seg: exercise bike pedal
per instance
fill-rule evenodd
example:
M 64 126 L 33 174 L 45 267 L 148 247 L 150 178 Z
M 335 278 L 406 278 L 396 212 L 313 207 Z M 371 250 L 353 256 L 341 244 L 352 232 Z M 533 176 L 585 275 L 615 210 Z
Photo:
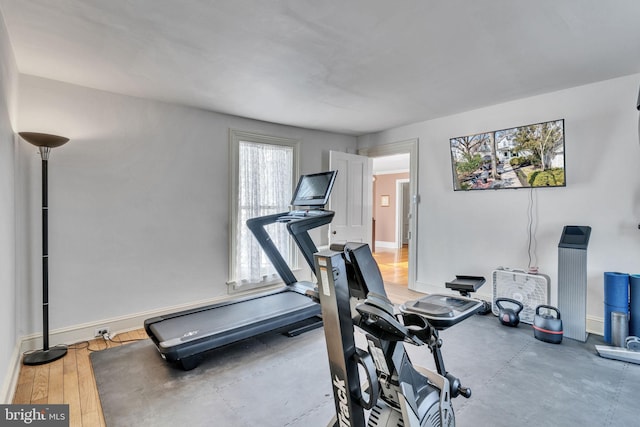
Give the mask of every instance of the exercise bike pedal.
M 482 306 L 480 308 L 477 312 L 478 315 L 484 315 L 488 314 L 492 312 L 492 306 L 490 302 L 482 300 L 479 300 L 482 302 Z

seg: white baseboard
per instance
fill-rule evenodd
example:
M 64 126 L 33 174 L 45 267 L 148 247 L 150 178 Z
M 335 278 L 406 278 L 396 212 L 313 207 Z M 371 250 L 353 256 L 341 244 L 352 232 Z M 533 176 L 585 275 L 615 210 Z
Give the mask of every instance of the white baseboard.
M 108 327 L 112 336 L 133 330 L 142 328 L 145 320 L 154 317 L 199 307 L 239 297 L 239 293 L 232 296 L 222 296 L 193 303 L 182 304 L 133 314 L 95 321 L 63 328 L 51 330 L 49 336 L 49 340 L 50 346 L 65 344 L 69 345 L 75 343 L 91 340 L 95 338 L 94 333 L 96 328 Z M 37 349 L 42 348 L 42 334 L 38 333 L 22 337 L 20 345 L 20 353 Z
M 397 249 L 398 247 L 397 242 L 393 241 L 394 242 L 382 241 L 376 241 L 375 244 L 376 248 L 384 248 Z
M 226 295 L 206 300 L 178 305 L 122 316 L 51 330 L 49 334 L 49 343 L 50 347 L 61 344 L 69 345 L 94 339 L 95 328 L 108 327 L 112 336 L 122 333 L 142 328 L 145 320 L 154 317 L 196 308 L 236 298 L 241 294 L 234 295 Z M 7 375 L 0 396 L 0 402 L 12 403 L 22 363 L 22 353 L 42 348 L 42 333 L 26 335 L 17 341 L 12 357 Z
M 604 336 L 604 318 L 597 317 L 588 315 L 586 319 L 586 328 L 587 332 L 593 334 L 597 335 Z
M 0 403 L 5 404 L 12 404 L 19 377 L 21 362 L 21 354 L 19 350 L 20 346 L 18 342 L 17 342 L 11 357 L 6 376 L 0 392 Z

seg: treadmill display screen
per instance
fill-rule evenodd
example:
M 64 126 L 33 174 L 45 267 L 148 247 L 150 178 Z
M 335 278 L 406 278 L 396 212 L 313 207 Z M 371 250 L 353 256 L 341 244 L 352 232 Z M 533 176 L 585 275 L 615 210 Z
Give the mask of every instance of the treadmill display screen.
M 291 202 L 292 206 L 311 206 L 324 207 L 327 203 L 338 171 L 329 171 L 326 172 L 304 175 L 300 177 Z

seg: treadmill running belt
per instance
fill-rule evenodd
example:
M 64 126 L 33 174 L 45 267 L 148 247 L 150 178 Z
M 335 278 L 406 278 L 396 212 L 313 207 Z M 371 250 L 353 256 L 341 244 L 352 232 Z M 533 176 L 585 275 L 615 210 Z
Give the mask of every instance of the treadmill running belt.
M 150 329 L 158 340 L 161 347 L 167 348 L 211 336 L 222 335 L 264 322 L 288 316 L 298 311 L 319 306 L 309 298 L 296 292 L 286 291 L 279 293 L 262 296 L 251 300 L 210 308 L 205 307 L 202 311 L 172 318 L 150 325 Z

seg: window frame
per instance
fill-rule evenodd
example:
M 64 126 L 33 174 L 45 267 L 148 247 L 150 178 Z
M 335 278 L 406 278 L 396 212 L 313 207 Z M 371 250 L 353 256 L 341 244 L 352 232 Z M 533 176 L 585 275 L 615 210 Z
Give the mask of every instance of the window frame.
M 228 255 L 228 272 L 227 289 L 228 293 L 235 293 L 282 283 L 281 279 L 274 281 L 262 281 L 256 283 L 237 281 L 236 272 L 237 235 L 238 217 L 239 167 L 239 151 L 240 142 L 247 142 L 291 147 L 293 151 L 292 166 L 292 186 L 291 191 L 293 192 L 297 183 L 297 178 L 300 174 L 299 169 L 300 147 L 301 143 L 300 139 L 273 136 L 252 132 L 234 129 L 229 129 L 229 193 L 228 204 L 229 208 Z M 297 250 L 293 250 L 295 261 L 297 264 Z

